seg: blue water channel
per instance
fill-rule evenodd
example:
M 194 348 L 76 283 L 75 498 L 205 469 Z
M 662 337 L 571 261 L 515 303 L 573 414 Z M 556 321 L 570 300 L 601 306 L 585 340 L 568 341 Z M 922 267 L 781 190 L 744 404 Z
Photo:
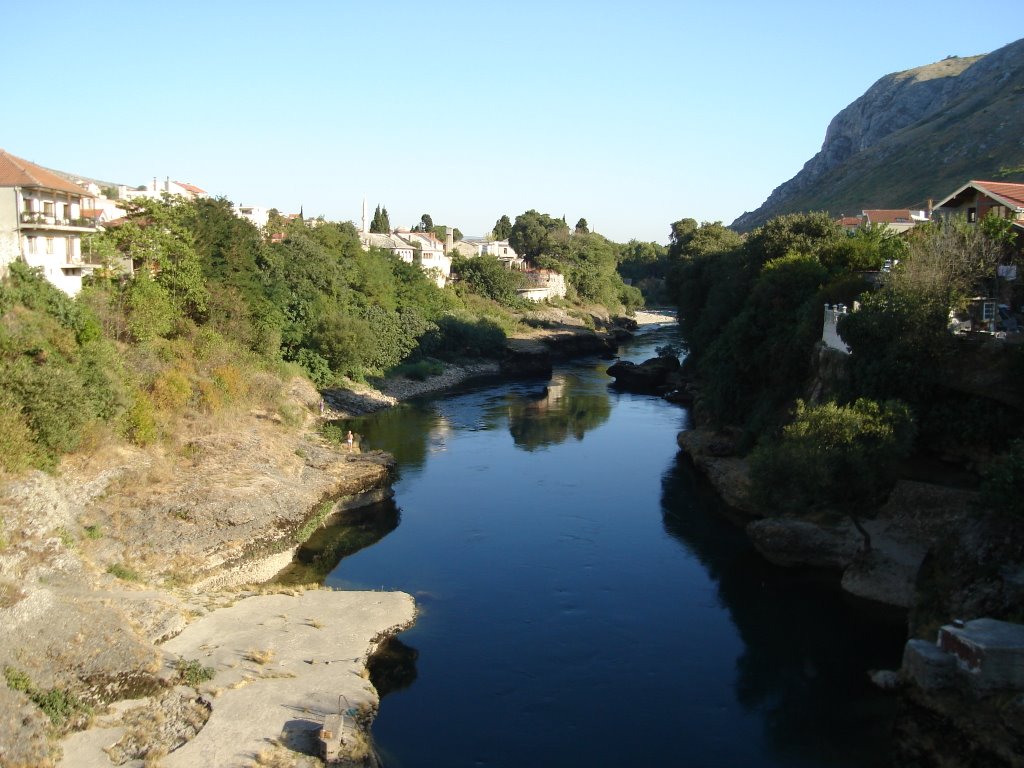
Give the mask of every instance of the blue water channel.
M 608 361 L 589 359 L 557 366 L 551 379 L 481 386 L 345 423 L 361 435 L 363 448 L 382 448 L 398 457 L 400 477 L 394 486 L 398 525 L 373 545 L 343 559 L 326 579 L 335 588 L 404 590 L 415 596 L 420 611 L 415 626 L 398 637 L 407 664 L 383 699 L 372 731 L 387 768 L 434 766 L 871 766 L 888 764 L 894 703 L 867 681 L 867 669 L 898 667 L 904 633 L 899 626 L 844 600 L 832 584 L 805 574 L 773 568 L 760 559 L 677 448 L 676 435 L 689 424 L 687 410 L 653 396 L 617 392 L 605 371 Z M 642 334 L 620 350 L 623 358 L 639 361 L 654 355 L 656 346 L 676 339 L 674 326 Z

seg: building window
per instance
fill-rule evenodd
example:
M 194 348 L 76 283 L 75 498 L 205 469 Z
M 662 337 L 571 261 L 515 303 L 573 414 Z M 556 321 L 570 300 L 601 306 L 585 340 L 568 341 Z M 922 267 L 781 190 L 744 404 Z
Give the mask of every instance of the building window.
M 27 250 L 29 254 L 33 255 L 37 253 L 37 237 L 33 236 L 29 236 L 27 239 Z
M 967 219 L 968 223 L 975 223 L 977 220 L 977 208 L 971 207 L 967 209 Z
M 29 214 L 33 213 L 33 201 L 29 198 L 23 198 L 23 212 Z
M 46 216 L 54 216 L 54 203 L 49 201 L 45 201 L 43 205 L 44 209 L 43 213 Z
M 46 254 L 53 254 L 54 250 L 54 238 L 50 237 L 46 237 Z

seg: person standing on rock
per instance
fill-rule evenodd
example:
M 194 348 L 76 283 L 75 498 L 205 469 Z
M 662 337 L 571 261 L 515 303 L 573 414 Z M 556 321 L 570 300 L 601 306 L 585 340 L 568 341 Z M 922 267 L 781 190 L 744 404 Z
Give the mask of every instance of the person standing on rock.
M 354 438 L 353 431 L 349 430 L 346 437 L 346 442 L 349 452 L 353 449 L 354 442 Z
M 319 409 L 321 418 L 325 415 L 325 402 L 323 398 L 321 398 L 319 404 Z

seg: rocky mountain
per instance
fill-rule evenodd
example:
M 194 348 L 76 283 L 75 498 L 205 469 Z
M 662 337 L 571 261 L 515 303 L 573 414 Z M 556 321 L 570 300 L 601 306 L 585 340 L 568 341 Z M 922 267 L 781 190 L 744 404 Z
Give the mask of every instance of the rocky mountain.
M 1024 181 L 1024 39 L 987 54 L 965 58 L 955 57 L 881 78 L 865 93 L 832 119 L 821 149 L 796 176 L 775 189 L 762 206 L 737 218 L 730 226 L 741 231 L 749 230 L 780 214 L 823 209 L 835 215 L 853 215 L 870 208 L 926 208 L 928 199 L 940 200 L 970 179 Z

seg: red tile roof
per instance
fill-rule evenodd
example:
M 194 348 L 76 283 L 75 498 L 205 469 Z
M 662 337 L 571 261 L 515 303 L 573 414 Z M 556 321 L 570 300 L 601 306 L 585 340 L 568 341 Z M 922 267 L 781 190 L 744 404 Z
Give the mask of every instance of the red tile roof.
M 174 183 L 178 185 L 184 189 L 195 195 L 207 195 L 206 191 L 194 185 L 185 182 L 175 181 Z
M 81 187 L 48 170 L 28 161 L 12 155 L 0 148 L 0 187 L 20 187 L 48 189 L 72 193 L 82 196 L 89 197 L 88 193 Z
M 875 209 L 873 210 L 865 210 L 864 214 L 868 222 L 873 224 L 882 223 L 890 224 L 899 223 L 913 223 L 913 219 L 908 209 Z
M 993 197 L 1000 198 L 1011 204 L 1019 210 L 1024 210 L 1024 184 L 1020 183 L 1012 183 L 972 180 L 970 183 Z
M 839 218 L 837 221 L 842 227 L 859 227 L 863 222 L 862 217 L 858 216 L 848 216 Z

